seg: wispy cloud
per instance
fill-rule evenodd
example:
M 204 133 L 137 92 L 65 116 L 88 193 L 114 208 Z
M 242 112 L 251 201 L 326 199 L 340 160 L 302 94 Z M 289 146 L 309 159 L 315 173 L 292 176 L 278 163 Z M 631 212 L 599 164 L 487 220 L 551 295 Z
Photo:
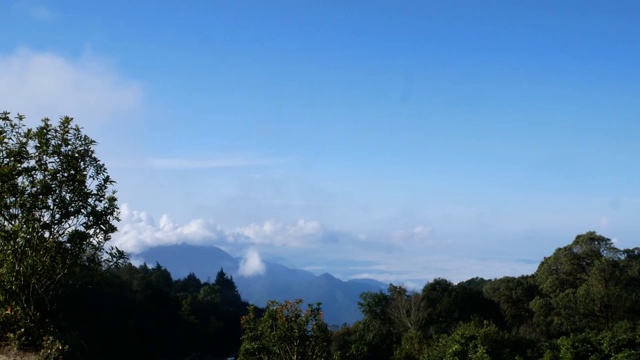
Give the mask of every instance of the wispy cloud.
M 188 169 L 201 169 L 212 168 L 235 167 L 265 166 L 280 163 L 287 160 L 283 158 L 273 158 L 255 157 L 235 155 L 229 156 L 222 156 L 205 159 L 164 158 L 148 160 L 145 164 L 146 165 L 153 168 L 164 169 L 175 169 L 179 170 Z
M 20 14 L 25 14 L 33 20 L 42 21 L 54 19 L 56 15 L 54 11 L 40 3 L 34 1 L 22 0 L 14 3 L 14 7 L 16 11 Z
M 302 247 L 318 241 L 325 231 L 319 222 L 301 219 L 293 224 L 286 224 L 273 220 L 268 220 L 261 224 L 251 224 L 245 227 L 236 229 L 236 232 L 251 239 L 256 243 L 261 243 L 282 246 Z
M 431 227 L 423 226 L 416 226 L 412 228 L 394 231 L 390 236 L 393 242 L 399 245 L 427 245 L 431 243 L 431 239 L 430 236 L 433 230 Z
M 28 7 L 28 12 L 32 18 L 36 19 L 37 20 L 48 20 L 53 18 L 54 17 L 54 13 L 50 10 L 44 6 L 40 4 L 33 4 Z

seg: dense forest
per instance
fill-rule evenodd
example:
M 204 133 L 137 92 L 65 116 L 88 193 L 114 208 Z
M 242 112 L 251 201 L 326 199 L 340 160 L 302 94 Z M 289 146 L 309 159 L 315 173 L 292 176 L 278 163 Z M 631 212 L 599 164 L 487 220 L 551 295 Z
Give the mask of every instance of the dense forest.
M 386 291 L 362 293 L 359 304 L 363 320 L 333 328 L 325 323 L 321 304 L 306 304 L 301 300 L 269 303 L 262 309 L 243 301 L 233 280 L 221 268 L 215 279 L 203 281 L 192 274 L 177 280 L 160 264 L 133 266 L 122 251 L 107 246 L 119 217 L 113 182 L 94 153 L 95 143 L 65 116 L 56 126 L 46 119 L 36 128 L 27 128 L 21 115 L 13 119 L 5 112 L 0 115 L 0 336 L 2 346 L 38 354 L 45 359 L 210 359 L 236 357 L 247 359 L 640 359 L 640 248 L 618 249 L 610 239 L 591 231 L 579 236 L 544 259 L 534 274 L 494 279 L 473 278 L 457 284 L 444 279 L 433 279 L 417 292 L 391 283 Z

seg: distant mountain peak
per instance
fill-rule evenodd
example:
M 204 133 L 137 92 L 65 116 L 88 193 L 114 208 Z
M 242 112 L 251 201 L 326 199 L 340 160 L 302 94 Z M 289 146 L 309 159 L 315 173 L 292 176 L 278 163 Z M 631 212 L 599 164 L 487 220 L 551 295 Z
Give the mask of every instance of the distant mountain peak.
M 268 300 L 275 300 L 280 301 L 301 298 L 306 303 L 322 303 L 326 321 L 330 324 L 352 323 L 362 318 L 357 304 L 361 293 L 367 291 L 377 292 L 385 285 L 372 279 L 362 279 L 343 281 L 326 272 L 318 276 L 308 271 L 288 267 L 281 264 L 265 261 L 266 273 L 248 277 L 239 275 L 239 266 L 241 259 L 233 257 L 220 248 L 213 246 L 200 246 L 184 244 L 152 248 L 138 255 L 146 262 L 150 264 L 157 262 L 169 270 L 174 278 L 182 278 L 192 272 L 202 280 L 214 279 L 221 267 L 227 274 L 232 276 L 242 297 L 249 302 L 259 306 L 265 306 Z

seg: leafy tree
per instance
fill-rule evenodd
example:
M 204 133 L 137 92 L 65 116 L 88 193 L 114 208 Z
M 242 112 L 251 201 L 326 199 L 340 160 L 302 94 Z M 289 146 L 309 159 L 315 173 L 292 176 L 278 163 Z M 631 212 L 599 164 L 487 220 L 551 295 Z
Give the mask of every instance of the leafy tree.
M 363 359 L 367 351 L 366 345 L 362 339 L 362 335 L 363 333 L 360 328 L 362 324 L 361 322 L 357 322 L 350 326 L 345 324 L 340 328 L 333 332 L 332 339 L 332 348 L 333 358 L 336 360 L 356 360 Z
M 228 276 L 222 268 L 218 271 L 212 287 L 215 288 L 218 298 L 218 305 L 215 314 L 215 318 L 216 322 L 211 322 L 212 326 L 217 323 L 218 328 L 215 341 L 214 342 L 218 348 L 222 349 L 228 353 L 236 352 L 240 346 L 240 335 L 242 331 L 239 319 L 248 314 L 247 312 L 249 304 L 243 301 L 232 276 Z
M 274 301 L 268 303 L 264 314 L 261 318 L 257 318 L 255 308 L 251 307 L 247 316 L 243 317 L 242 322 L 244 333 L 242 337 L 242 345 L 240 351 L 240 359 L 244 360 L 263 359 L 302 360 L 323 360 L 331 358 L 330 354 L 331 336 L 328 327 L 322 318 L 321 304 L 309 305 L 305 312 L 301 309 L 302 299 L 294 301 L 286 301 L 282 303 Z
M 231 276 L 227 276 L 222 267 L 218 272 L 215 279 L 214 284 L 219 290 L 221 294 L 224 303 L 240 303 L 241 297 L 238 291 L 236 284 Z
M 422 294 L 408 291 L 405 287 L 390 285 L 388 289 L 390 300 L 388 312 L 390 317 L 394 323 L 394 326 L 397 332 L 404 333 L 410 331 L 417 332 L 421 329 L 424 322 L 425 308 L 425 303 L 422 298 Z
M 186 277 L 182 279 L 176 280 L 174 288 L 177 293 L 183 293 L 194 294 L 198 293 L 203 285 L 201 281 L 195 274 L 191 272 Z
M 512 277 L 507 276 L 487 283 L 483 288 L 483 292 L 486 297 L 498 304 L 503 315 L 507 323 L 507 327 L 522 332 L 528 332 L 530 323 L 533 316 L 533 312 L 530 307 L 530 303 L 536 296 L 538 292 L 538 288 L 532 276 L 528 276 Z
M 421 294 L 409 291 L 404 287 L 390 284 L 386 293 L 381 292 L 366 292 L 360 295 L 359 306 L 365 318 L 357 326 L 357 336 L 353 338 L 352 349 L 365 349 L 367 354 L 372 358 L 381 359 L 419 359 L 422 349 L 423 335 L 421 331 L 425 318 L 426 305 Z
M 640 356 L 640 337 L 634 334 L 633 329 L 624 329 L 627 331 L 619 331 L 626 326 L 622 326 L 621 328 L 610 331 L 588 331 L 561 337 L 555 342 L 554 347 L 545 354 L 546 358 L 553 358 L 562 360 L 583 359 L 610 359 L 625 360 L 638 359 Z
M 474 284 L 470 287 L 465 283 L 461 283 L 456 285 L 445 279 L 437 278 L 425 285 L 422 291 L 422 295 L 426 308 L 425 315 L 426 331 L 429 336 L 434 336 L 440 334 L 448 333 L 454 329 L 459 322 L 467 322 L 475 318 L 490 320 L 495 323 L 499 324 L 503 321 L 497 304 L 484 296 L 481 287 L 476 285 L 478 283 L 477 278 L 472 280 L 469 284 Z
M 425 348 L 425 340 L 423 335 L 419 331 L 415 330 L 410 330 L 403 334 L 400 345 L 396 347 L 392 360 L 417 360 L 422 358 Z
M 395 286 L 391 284 L 388 288 L 389 298 L 390 299 L 388 311 L 390 317 L 393 322 L 394 330 L 401 338 L 400 344 L 395 348 L 393 359 L 399 360 L 402 359 L 420 359 L 423 350 L 424 340 L 421 330 L 424 324 L 426 304 L 423 300 L 421 293 L 412 292 L 401 286 Z
M 364 345 L 369 356 L 378 359 L 390 359 L 393 354 L 395 345 L 399 340 L 401 335 L 394 330 L 394 323 L 389 310 L 391 301 L 390 296 L 382 291 L 377 292 L 365 292 L 360 295 L 361 300 L 358 305 L 364 317 L 359 328 L 360 338 Z
M 460 322 L 452 333 L 437 336 L 425 350 L 423 359 L 470 360 L 486 360 L 493 359 L 497 360 L 528 359 L 540 359 L 540 355 L 535 352 L 535 344 L 524 339 L 499 330 L 494 324 L 488 321 L 475 320 L 470 322 Z
M 11 317 L 40 328 L 50 319 L 61 295 L 66 291 L 90 279 L 104 268 L 117 264 L 125 258 L 124 253 L 116 249 L 105 251 L 105 244 L 116 230 L 114 223 L 118 220 L 118 207 L 113 187 L 114 182 L 108 174 L 105 166 L 95 155 L 96 142 L 82 132 L 70 117 L 63 117 L 56 125 L 46 118 L 35 128 L 26 127 L 22 114 L 12 119 L 7 111 L 0 114 L 0 308 Z
M 620 250 L 615 247 L 610 239 L 590 231 L 577 237 L 570 245 L 557 249 L 552 256 L 545 258 L 534 275 L 542 293 L 531 303 L 535 313 L 535 320 L 538 326 L 546 335 L 554 337 L 595 329 L 610 329 L 619 321 L 625 320 L 628 315 L 636 311 L 637 305 L 633 303 L 634 295 L 625 285 L 637 283 L 638 275 L 635 271 L 633 252 Z M 627 261 L 626 256 L 632 257 Z

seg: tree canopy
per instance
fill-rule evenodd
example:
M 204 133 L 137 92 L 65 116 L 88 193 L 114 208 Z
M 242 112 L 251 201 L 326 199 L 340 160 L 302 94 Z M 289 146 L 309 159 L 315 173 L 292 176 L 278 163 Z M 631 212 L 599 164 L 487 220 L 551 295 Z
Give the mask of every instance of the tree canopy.
M 105 252 L 105 245 L 116 230 L 115 222 L 119 219 L 113 179 L 108 175 L 105 165 L 95 155 L 96 142 L 82 132 L 70 117 L 62 117 L 56 125 L 46 118 L 35 128 L 26 126 L 24 116 L 18 115 L 12 118 L 8 112 L 1 112 L 0 117 L 0 306 L 3 310 L 5 323 L 18 321 L 31 326 L 41 326 L 50 321 L 52 312 L 59 302 L 59 296 L 70 288 L 88 280 L 99 271 L 123 260 L 125 254 L 115 248 Z
M 323 321 L 320 304 L 309 305 L 306 310 L 301 309 L 302 300 L 286 301 L 282 303 L 272 301 L 268 303 L 263 316 L 259 317 L 254 307 L 250 308 L 249 314 L 242 319 L 243 332 L 240 358 L 247 360 L 255 359 L 306 360 L 327 360 L 331 358 L 330 349 L 331 339 L 327 324 Z
M 391 284 L 387 292 L 362 293 L 360 305 L 364 316 L 363 320 L 351 326 L 345 326 L 334 334 L 334 356 L 338 359 L 448 359 L 636 359 L 640 357 L 640 308 L 638 300 L 640 292 L 640 248 L 618 249 L 611 240 L 592 231 L 578 235 L 569 245 L 556 249 L 554 253 L 543 260 L 534 274 L 490 280 L 475 278 L 455 284 L 445 279 L 437 278 L 426 284 L 420 292 L 411 292 Z

